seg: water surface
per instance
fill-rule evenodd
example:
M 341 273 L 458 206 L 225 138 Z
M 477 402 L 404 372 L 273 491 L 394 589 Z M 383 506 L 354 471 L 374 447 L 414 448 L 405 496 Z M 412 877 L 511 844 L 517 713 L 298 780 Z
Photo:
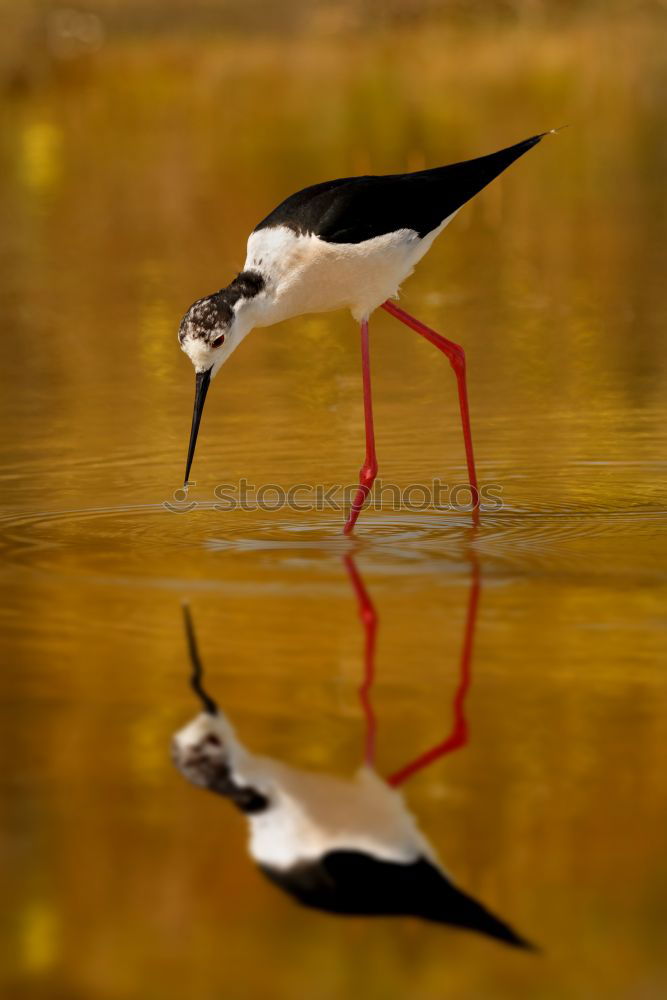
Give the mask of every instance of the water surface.
M 2 834 L 5 894 L 2 974 L 11 997 L 374 997 L 661 997 L 665 992 L 667 690 L 665 686 L 667 455 L 664 271 L 665 63 L 655 23 L 605 24 L 537 32 L 507 29 L 495 36 L 415 31 L 306 44 L 227 40 L 146 46 L 116 42 L 86 71 L 4 100 L 0 301 L 5 357 L 0 408 L 7 433 L 2 448 Z M 357 334 L 350 318 L 339 314 L 294 320 L 250 337 L 213 384 L 200 437 L 189 512 L 178 499 L 190 417 L 192 373 L 174 338 L 179 317 L 193 298 L 223 285 L 243 263 L 245 234 L 280 198 L 303 184 L 351 172 L 400 170 L 482 153 L 568 120 L 573 127 L 533 151 L 458 216 L 403 291 L 404 306 L 466 347 L 480 480 L 501 486 L 502 504 L 474 530 L 463 511 L 375 511 L 362 515 L 354 542 L 341 538 L 342 513 L 215 509 L 220 483 L 349 483 L 363 452 Z M 364 755 L 364 635 L 344 558 L 352 553 L 379 616 L 373 695 L 379 775 L 390 775 L 451 734 L 472 593 L 477 593 L 465 714 L 466 739 L 403 786 L 408 807 L 458 883 L 540 947 L 539 954 L 520 953 L 466 932 L 399 918 L 340 919 L 303 909 L 260 877 L 247 855 L 245 821 L 229 804 L 188 785 L 170 763 L 170 738 L 196 712 L 179 609 L 184 597 L 192 603 L 211 690 L 252 751 L 324 775 L 351 776 Z M 396 484 L 466 481 L 453 375 L 429 346 L 382 314 L 371 325 L 380 472 Z

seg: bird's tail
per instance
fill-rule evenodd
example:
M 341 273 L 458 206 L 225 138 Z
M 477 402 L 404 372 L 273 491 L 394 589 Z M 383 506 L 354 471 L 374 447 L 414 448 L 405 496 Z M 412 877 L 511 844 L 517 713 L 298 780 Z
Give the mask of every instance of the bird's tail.
M 533 136 L 513 145 L 484 156 L 420 172 L 422 177 L 435 184 L 439 195 L 438 203 L 442 205 L 442 213 L 443 219 L 452 214 L 473 197 L 525 153 L 536 145 L 547 135 L 555 134 L 567 126 L 563 126 Z

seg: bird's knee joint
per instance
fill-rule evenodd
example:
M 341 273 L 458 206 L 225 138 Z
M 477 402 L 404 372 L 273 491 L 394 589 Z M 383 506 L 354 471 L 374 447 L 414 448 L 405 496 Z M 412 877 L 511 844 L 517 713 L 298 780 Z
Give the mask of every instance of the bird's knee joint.
M 449 359 L 451 366 L 457 374 L 460 373 L 464 373 L 466 368 L 466 359 L 464 349 L 458 345 L 455 345 L 450 354 Z
M 374 610 L 370 608 L 364 608 L 361 615 L 362 621 L 364 625 L 370 627 L 376 624 L 376 614 Z

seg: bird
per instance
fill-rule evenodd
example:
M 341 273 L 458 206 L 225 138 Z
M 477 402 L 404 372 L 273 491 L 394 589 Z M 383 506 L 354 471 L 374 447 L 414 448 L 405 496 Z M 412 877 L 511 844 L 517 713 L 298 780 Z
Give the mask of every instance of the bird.
M 369 316 L 380 307 L 426 339 L 447 357 L 456 377 L 474 523 L 479 523 L 480 501 L 470 422 L 465 352 L 462 347 L 422 323 L 395 303 L 401 285 L 462 206 L 527 151 L 557 129 L 551 129 L 487 155 L 439 167 L 399 174 L 354 176 L 317 183 L 287 197 L 255 226 L 247 241 L 247 256 L 242 270 L 225 288 L 194 301 L 181 320 L 177 339 L 195 368 L 195 396 L 184 482 L 187 490 L 204 405 L 211 381 L 250 331 L 305 314 L 349 309 L 360 328 L 365 436 L 365 456 L 343 531 L 351 534 L 378 472 L 371 389 Z
M 375 769 L 373 760 L 375 720 L 370 708 L 377 615 L 355 564 L 346 556 L 346 564 L 357 598 L 365 633 L 365 673 L 360 695 L 368 728 L 364 763 L 351 779 L 299 769 L 275 758 L 254 754 L 242 743 L 229 719 L 203 686 L 203 670 L 189 608 L 184 606 L 186 633 L 191 662 L 191 684 L 204 709 L 174 734 L 171 759 L 188 782 L 226 798 L 245 815 L 249 828 L 249 852 L 264 877 L 303 906 L 339 915 L 410 916 L 472 930 L 518 948 L 533 949 L 532 945 L 508 924 L 455 884 L 405 803 L 399 786 L 417 771 L 466 741 L 462 703 L 469 681 L 469 660 L 479 581 L 474 576 L 461 664 L 461 678 L 455 698 L 455 723 L 452 737 L 384 780 Z

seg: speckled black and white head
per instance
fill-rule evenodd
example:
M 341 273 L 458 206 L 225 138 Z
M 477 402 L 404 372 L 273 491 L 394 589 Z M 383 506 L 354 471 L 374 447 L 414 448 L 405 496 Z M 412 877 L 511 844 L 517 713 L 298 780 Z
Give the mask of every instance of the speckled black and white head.
M 182 349 L 194 364 L 196 378 L 195 401 L 185 477 L 187 483 L 194 454 L 199 426 L 205 400 L 211 380 L 253 326 L 252 315 L 249 306 L 265 289 L 265 280 L 259 272 L 248 270 L 240 273 L 228 286 L 213 294 L 199 299 L 189 308 L 180 323 L 178 337 Z
M 172 741 L 172 760 L 181 773 L 193 784 L 210 790 L 229 799 L 246 814 L 253 814 L 264 811 L 269 805 L 266 795 L 249 781 L 245 781 L 236 773 L 235 758 L 244 755 L 232 727 L 203 685 L 203 668 L 198 649 L 193 622 L 188 606 L 183 606 L 186 637 L 191 665 L 190 685 L 202 704 L 203 710 L 190 723 L 176 733 Z
M 244 813 L 253 816 L 270 808 L 270 801 L 264 790 L 256 787 L 237 773 L 235 766 L 238 744 L 231 726 L 223 716 L 219 714 L 202 713 L 177 732 L 172 740 L 171 755 L 174 764 L 187 780 L 198 787 L 205 788 L 226 798 Z
M 228 351 L 221 350 L 226 344 L 230 346 L 231 338 L 230 334 L 234 319 L 234 311 L 219 292 L 196 300 L 184 316 L 179 327 L 178 336 L 182 349 L 190 358 L 196 371 L 208 370 L 212 367 L 218 369 Z

